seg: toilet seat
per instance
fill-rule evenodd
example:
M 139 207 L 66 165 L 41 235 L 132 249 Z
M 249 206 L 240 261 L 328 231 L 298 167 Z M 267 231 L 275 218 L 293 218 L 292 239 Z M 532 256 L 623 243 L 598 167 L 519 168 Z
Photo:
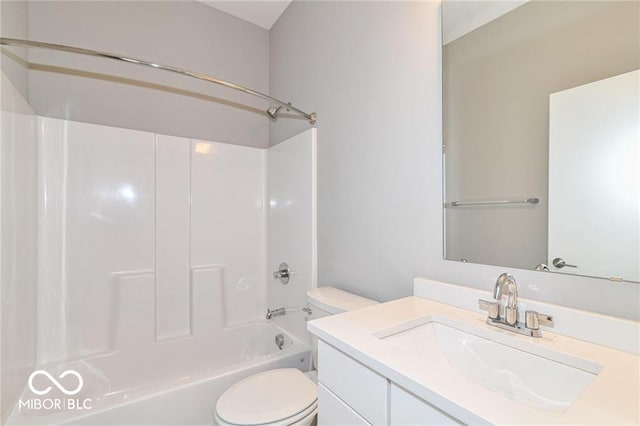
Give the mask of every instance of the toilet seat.
M 229 388 L 218 400 L 216 406 L 216 423 L 220 425 L 290 425 L 306 418 L 312 419 L 317 410 L 317 389 L 315 383 L 298 370 L 293 368 L 285 368 L 266 371 L 241 380 Z
M 267 423 L 258 425 L 251 425 L 254 426 L 289 426 L 293 425 L 306 426 L 313 424 L 313 420 L 317 413 L 317 401 L 312 406 L 300 413 L 294 416 L 271 423 Z M 250 426 L 248 425 L 242 425 L 234 423 L 229 423 L 219 417 L 216 412 L 214 425 L 219 426 Z

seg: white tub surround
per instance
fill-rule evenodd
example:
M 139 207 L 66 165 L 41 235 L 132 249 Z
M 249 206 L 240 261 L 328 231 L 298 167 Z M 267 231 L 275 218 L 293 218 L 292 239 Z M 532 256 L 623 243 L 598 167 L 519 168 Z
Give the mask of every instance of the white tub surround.
M 2 340 L 0 347 L 0 423 L 4 423 L 21 392 L 28 377 L 36 363 L 36 332 L 37 314 L 36 310 L 37 218 L 37 201 L 36 197 L 37 179 L 37 147 L 36 128 L 37 118 L 27 103 L 2 71 L 0 77 L 0 203 L 0 292 L 2 302 L 0 312 L 0 333 Z
M 306 298 L 306 290 L 317 287 L 316 188 L 316 151 L 317 129 L 311 128 L 266 150 L 268 215 L 267 228 L 267 306 L 272 309 L 283 307 L 290 309 L 301 308 Z M 282 262 L 287 263 L 291 271 L 288 284 L 283 284 L 273 277 L 273 272 L 277 271 Z M 297 323 L 306 326 L 304 320 Z
M 503 424 L 638 424 L 640 420 L 640 397 L 638 339 L 640 324 L 551 305 L 558 329 L 566 336 L 544 327 L 542 338 L 531 338 L 485 324 L 486 314 L 477 309 L 477 295 L 471 289 L 425 280 L 416 280 L 416 292 L 440 301 L 414 296 L 310 322 L 309 330 L 321 340 L 319 382 L 324 388 L 319 398 L 319 425 L 347 419 L 360 424 L 405 424 L 426 419 L 440 423 Z M 511 350 L 530 357 L 529 377 L 511 376 L 510 357 L 497 355 L 499 370 L 504 366 L 508 391 L 491 390 L 478 365 L 469 370 L 470 363 L 456 364 L 459 354 L 447 352 L 447 341 L 432 339 L 428 348 L 430 336 L 425 334 L 446 331 L 486 340 L 495 348 Z M 582 322 L 593 328 L 596 338 L 600 328 L 617 337 L 596 344 L 568 336 L 574 329 L 570 324 Z M 475 308 L 464 309 L 452 305 L 467 302 L 475 298 Z M 570 369 L 570 383 L 560 383 L 562 374 Z M 627 340 L 626 351 L 611 348 Z M 523 300 L 529 310 L 538 304 Z M 576 384 L 575 388 L 560 389 L 567 384 Z M 485 299 L 491 296 L 488 292 L 480 292 Z M 575 401 L 566 395 L 574 391 Z M 431 326 L 445 329 L 428 331 Z M 578 332 L 585 333 L 581 327 L 575 327 Z M 474 344 L 467 339 L 465 344 Z
M 2 219 L 20 231 L 30 222 L 32 232 L 22 232 L 17 240 L 12 226 L 2 226 L 2 251 L 26 254 L 31 243 L 34 265 L 16 280 L 3 279 L 12 270 L 2 265 L 3 324 L 23 324 L 22 334 L 3 329 L 2 355 L 3 411 L 11 414 L 8 424 L 56 424 L 77 421 L 84 424 L 211 424 L 216 400 L 227 387 L 246 376 L 268 369 L 286 367 L 307 370 L 310 364 L 308 335 L 303 335 L 305 291 L 315 285 L 315 246 L 312 242 L 314 217 L 313 188 L 315 130 L 310 130 L 278 146 L 271 156 L 267 150 L 35 116 L 20 124 L 3 112 L 2 147 L 15 145 L 18 155 L 33 162 L 9 175 L 8 163 L 2 162 Z M 277 301 L 293 313 L 278 325 L 264 319 L 271 276 L 267 264 L 267 247 L 293 250 L 292 266 L 296 273 Z M 293 232 L 302 239 L 291 245 L 287 232 L 269 232 L 269 191 L 287 201 L 277 212 L 277 224 L 296 223 Z M 282 350 L 274 343 L 280 333 L 286 338 Z M 18 204 L 4 203 L 11 196 L 24 201 Z M 30 186 L 23 191 L 13 183 L 20 181 Z M 26 143 L 29 129 L 33 139 Z
M 185 338 L 265 318 L 268 291 L 283 293 L 276 307 L 303 308 L 305 301 L 304 292 L 315 285 L 315 245 L 312 241 L 315 207 L 309 194 L 313 193 L 314 128 L 269 150 L 40 117 L 38 121 L 39 151 L 38 237 L 39 251 L 38 280 L 38 326 L 39 364 L 44 364 L 100 354 L 114 350 L 138 352 L 141 341 L 153 343 Z M 272 289 L 271 265 L 267 266 L 267 249 L 277 249 L 280 261 L 288 261 L 295 272 L 291 285 Z M 274 194 L 282 206 L 276 211 L 268 208 L 269 193 Z M 284 222 L 296 224 L 280 233 Z M 291 234 L 305 241 L 291 243 Z M 289 182 L 297 182 L 293 191 Z
M 263 318 L 265 306 L 265 231 L 264 188 L 265 150 L 149 133 L 132 130 L 38 117 L 39 200 L 38 341 L 39 365 L 96 355 L 111 351 L 139 353 L 141 344 L 151 346 L 158 342 L 183 338 Z

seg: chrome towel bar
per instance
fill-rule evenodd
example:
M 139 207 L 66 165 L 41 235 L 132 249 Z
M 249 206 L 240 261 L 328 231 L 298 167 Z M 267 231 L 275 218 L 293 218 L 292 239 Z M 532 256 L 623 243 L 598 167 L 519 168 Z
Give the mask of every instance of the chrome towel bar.
M 540 199 L 536 197 L 532 197 L 522 200 L 523 199 L 511 200 L 498 200 L 476 201 L 452 201 L 449 203 L 445 203 L 445 207 L 475 206 L 490 205 L 496 205 L 519 204 L 538 204 Z

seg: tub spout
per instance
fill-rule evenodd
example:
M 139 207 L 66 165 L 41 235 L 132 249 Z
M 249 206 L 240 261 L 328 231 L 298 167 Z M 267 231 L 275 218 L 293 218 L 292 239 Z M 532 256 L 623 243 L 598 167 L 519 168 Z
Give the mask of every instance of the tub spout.
M 267 310 L 266 319 L 269 320 L 273 318 L 273 317 L 282 316 L 286 314 L 286 309 L 283 307 L 272 310 L 268 309 Z

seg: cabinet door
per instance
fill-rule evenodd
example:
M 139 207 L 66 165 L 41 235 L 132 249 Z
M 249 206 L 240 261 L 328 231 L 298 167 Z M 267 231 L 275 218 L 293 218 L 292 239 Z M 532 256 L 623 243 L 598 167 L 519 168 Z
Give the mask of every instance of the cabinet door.
M 462 423 L 444 413 L 425 401 L 417 397 L 392 383 L 390 389 L 390 424 L 406 426 L 413 425 L 460 425 Z
M 318 426 L 325 426 L 348 425 L 358 426 L 371 425 L 358 414 L 330 391 L 320 383 L 318 385 L 318 418 L 317 422 Z
M 335 348 L 323 341 L 318 341 L 319 356 L 318 381 L 339 398 L 344 401 L 372 425 L 385 425 L 387 421 L 387 379 Z

